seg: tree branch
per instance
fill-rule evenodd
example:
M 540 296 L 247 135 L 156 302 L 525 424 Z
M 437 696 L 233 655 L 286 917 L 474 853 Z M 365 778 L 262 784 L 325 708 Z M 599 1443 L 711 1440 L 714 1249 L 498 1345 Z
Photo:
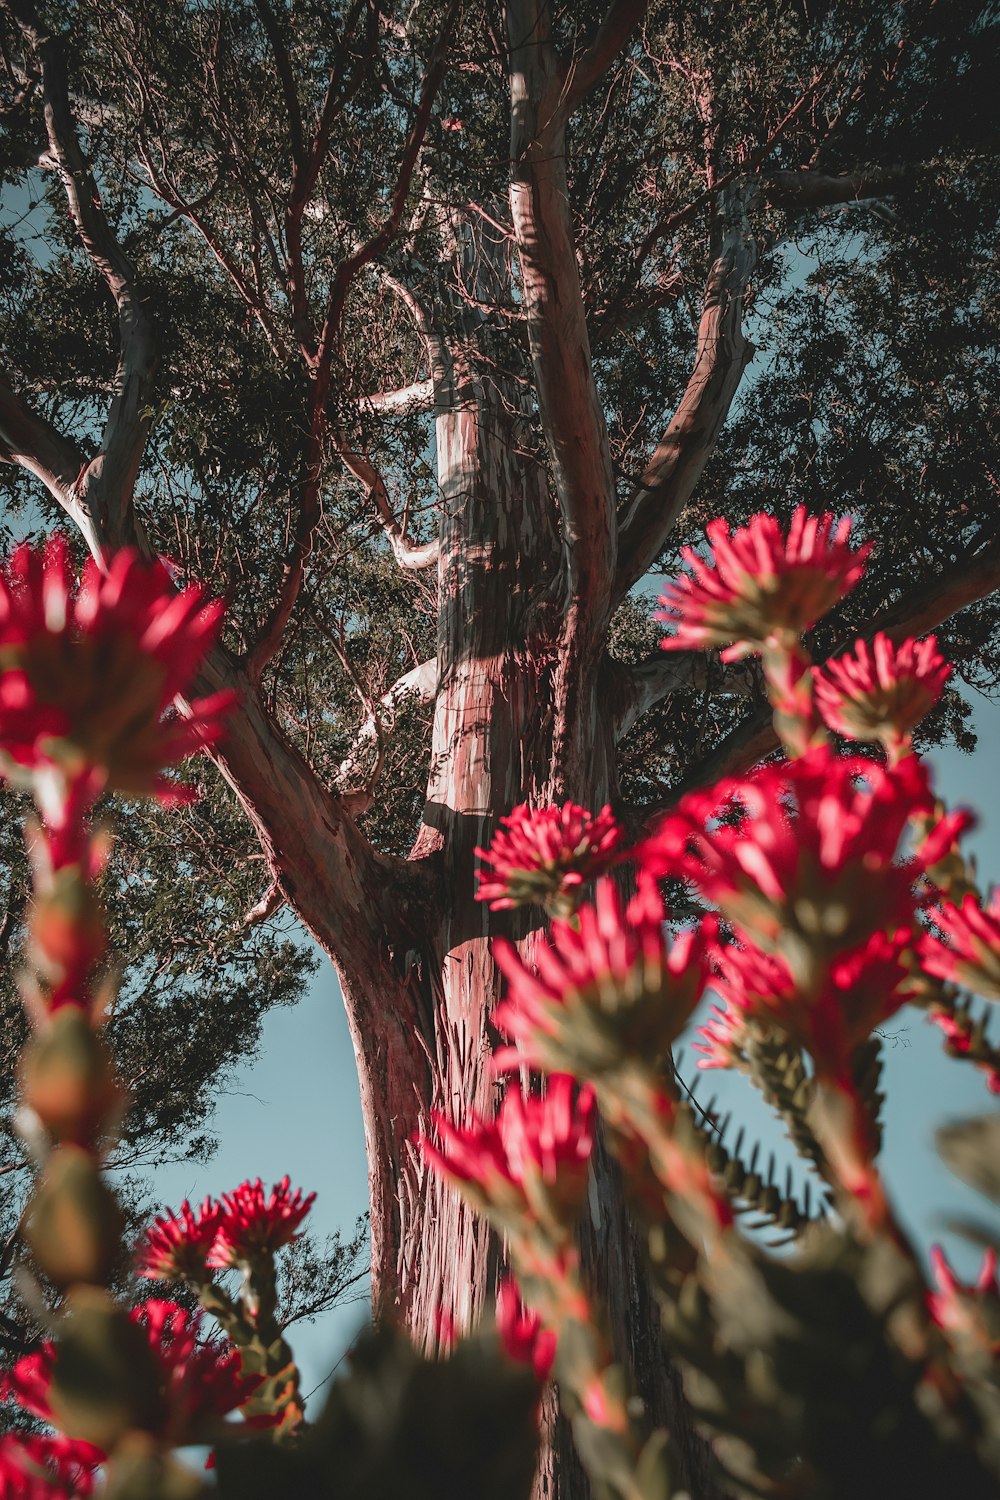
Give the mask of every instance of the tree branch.
M 433 379 L 429 378 L 398 389 L 377 392 L 357 398 L 360 408 L 369 408 L 381 414 L 404 415 L 433 409 L 435 396 Z
M 87 460 L 80 449 L 16 394 L 5 374 L 0 371 L 0 461 L 20 467 L 38 478 L 86 536 L 92 550 L 99 551 L 101 538 L 90 524 L 89 510 L 78 499 L 77 488 L 87 469 Z
M 94 179 L 81 148 L 70 108 L 63 39 L 44 32 L 29 0 L 12 0 L 12 11 L 39 59 L 48 149 L 41 163 L 59 171 L 77 234 L 95 269 L 101 274 L 118 308 L 120 350 L 114 398 L 111 403 L 99 451 L 76 477 L 73 488 L 76 518 L 85 517 L 89 543 L 117 547 L 134 539 L 133 492 L 151 421 L 152 384 L 156 364 L 153 331 L 137 292 L 134 266 L 119 244 L 107 220 Z
M 723 666 L 712 654 L 701 652 L 661 652 L 630 667 L 618 664 L 618 688 L 614 727 L 616 741 L 622 739 L 643 715 L 670 694 L 683 691 L 711 692 L 731 696 L 752 697 L 758 689 L 757 675 L 746 661 Z
M 652 565 L 694 489 L 713 450 L 753 350 L 742 333 L 743 304 L 748 284 L 756 264 L 757 250 L 748 218 L 758 190 L 755 182 L 732 182 L 719 196 L 714 255 L 709 274 L 699 326 L 694 367 L 680 403 L 639 482 L 625 504 L 620 524 L 620 559 L 615 584 L 616 603 Z
M 838 205 L 892 195 L 915 178 L 925 167 L 915 169 L 893 166 L 836 175 L 828 175 L 810 169 L 779 171 L 763 175 L 760 180 L 761 197 L 785 209 L 809 209 Z
M 380 697 L 378 704 L 379 714 L 369 713 L 359 728 L 349 754 L 338 768 L 337 780 L 340 785 L 348 785 L 359 767 L 362 755 L 373 746 L 377 746 L 380 728 L 379 718 L 383 715 L 390 719 L 406 699 L 415 697 L 423 704 L 432 703 L 436 697 L 438 685 L 438 663 L 436 657 L 421 663 L 403 675 Z
M 569 65 L 567 106 L 572 111 L 599 81 L 628 42 L 648 9 L 648 0 L 614 0 L 591 45 Z
M 416 544 L 409 541 L 395 516 L 382 475 L 367 456 L 351 449 L 341 436 L 337 443 L 338 454 L 352 475 L 365 487 L 369 499 L 374 504 L 398 565 L 405 570 L 415 571 L 436 565 L 440 554 L 440 537 L 435 537 L 426 543 Z
M 343 311 L 349 291 L 358 273 L 387 249 L 399 231 L 416 164 L 426 133 L 433 103 L 444 75 L 448 46 L 461 0 L 452 0 L 440 29 L 425 77 L 398 173 L 390 210 L 379 230 L 340 262 L 331 282 L 322 329 L 314 348 L 312 332 L 302 347 L 309 371 L 312 389 L 310 422 L 299 492 L 294 539 L 285 562 L 278 596 L 246 657 L 248 673 L 255 682 L 276 653 L 299 596 L 320 515 L 323 450 L 328 430 L 327 406 L 334 355 L 339 348 Z M 369 487 L 400 565 L 409 568 L 427 567 L 437 560 L 431 544 L 425 549 L 410 547 L 395 519 L 381 478 L 368 479 L 371 464 L 340 442 L 337 449 L 349 468 Z M 292 191 L 297 213 L 301 220 L 301 184 Z M 297 305 L 293 274 L 293 317 Z M 322 136 L 322 121 L 317 140 Z
M 616 547 L 613 475 L 606 426 L 594 378 L 583 297 L 570 218 L 566 164 L 567 80 L 550 41 L 549 8 L 542 0 L 508 0 L 507 27 L 510 52 L 511 158 L 510 204 L 522 275 L 523 299 L 540 413 L 557 492 L 568 568 L 569 630 L 576 632 L 586 650 L 608 619 Z

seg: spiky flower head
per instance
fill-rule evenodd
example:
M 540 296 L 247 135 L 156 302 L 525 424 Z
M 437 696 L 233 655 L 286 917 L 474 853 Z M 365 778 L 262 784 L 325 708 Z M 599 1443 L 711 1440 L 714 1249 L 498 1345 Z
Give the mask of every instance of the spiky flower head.
M 952 668 L 938 651 L 935 635 L 920 641 L 909 637 L 897 645 L 882 631 L 870 643 L 859 639 L 854 648 L 814 672 L 813 695 L 825 723 L 847 739 L 883 743 L 891 759 L 896 759 L 910 747 L 913 730 L 938 702 Z
M 136 1270 L 145 1278 L 164 1281 L 186 1281 L 200 1283 L 209 1279 L 207 1269 L 208 1257 L 215 1244 L 222 1208 L 207 1196 L 197 1213 L 185 1199 L 178 1214 L 168 1210 L 157 1217 L 147 1230 L 136 1252 Z
M 851 590 L 863 574 L 871 543 L 854 550 L 849 545 L 851 518 L 844 517 L 834 525 L 833 515 L 811 516 L 801 504 L 793 513 L 787 534 L 774 516 L 763 513 L 753 516 L 747 525 L 732 532 L 726 519 L 709 522 L 705 532 L 711 546 L 708 560 L 688 546 L 681 553 L 690 572 L 667 584 L 660 599 L 663 609 L 655 617 L 674 627 L 674 633 L 660 642 L 664 649 L 697 649 L 726 647 L 721 656 L 726 662 L 757 652 L 774 640 L 795 640 Z
M 936 931 L 923 933 L 918 945 L 921 962 L 928 973 L 943 980 L 963 986 L 991 999 L 1000 1000 L 1000 886 L 993 891 L 985 910 L 973 895 L 966 894 L 959 905 L 947 901 L 930 908 L 928 914 Z
M 521 1231 L 526 1219 L 564 1227 L 573 1225 L 586 1192 L 589 1161 L 596 1127 L 595 1093 L 589 1085 L 577 1091 L 573 1079 L 563 1074 L 549 1077 L 545 1094 L 523 1097 L 517 1085 L 509 1089 L 494 1120 L 489 1121 L 471 1111 L 465 1123 L 453 1124 L 439 1113 L 434 1116 L 438 1145 L 423 1136 L 419 1142 L 423 1156 L 433 1170 L 453 1183 L 500 1228 Z
M 175 801 L 178 793 L 160 773 L 216 738 L 234 695 L 226 690 L 192 702 L 185 717 L 172 708 L 175 697 L 189 692 L 196 671 L 217 636 L 223 611 L 222 601 L 207 601 L 201 587 L 175 588 L 163 563 L 145 564 L 130 548 L 113 555 L 104 574 L 94 561 L 88 561 L 77 593 L 66 541 L 57 535 L 38 551 L 26 545 L 17 548 L 0 576 L 0 730 L 6 774 L 44 786 L 46 773 L 92 784 L 92 795 L 106 788 L 130 795 L 155 795 Z
M 263 1257 L 270 1257 L 280 1248 L 292 1241 L 315 1200 L 315 1192 L 304 1196 L 301 1189 L 291 1190 L 289 1177 L 285 1176 L 268 1194 L 260 1179 L 245 1182 L 233 1191 L 222 1196 L 213 1246 L 207 1260 L 208 1266 L 222 1268 L 254 1264 Z
M 475 853 L 484 862 L 478 873 L 477 900 L 488 901 L 494 911 L 538 902 L 553 915 L 569 915 L 575 907 L 575 894 L 580 886 L 609 869 L 623 836 L 608 805 L 594 815 L 571 801 L 560 806 L 532 809 L 526 804 L 517 806 L 504 818 L 488 849 L 476 848 Z
M 726 780 L 707 792 L 690 793 L 634 853 L 650 872 L 687 879 L 759 948 L 784 956 L 798 984 L 809 982 L 813 962 L 862 945 L 874 932 L 896 930 L 914 919 L 916 867 L 897 856 L 911 813 L 931 808 L 926 769 L 912 756 L 891 769 L 853 758 L 840 757 L 825 746 L 794 761 L 763 767 L 747 778 Z
M 573 922 L 554 920 L 548 940 L 539 942 L 534 951 L 534 968 L 525 964 L 512 945 L 498 938 L 492 951 L 507 980 L 507 995 L 493 1013 L 494 1024 L 517 1045 L 497 1050 L 495 1061 L 499 1068 L 526 1066 L 549 1072 L 572 1072 L 576 1077 L 596 1079 L 619 1068 L 626 1056 L 650 1061 L 665 1057 L 699 1001 L 706 973 L 706 932 L 689 928 L 668 945 L 665 933 L 666 914 L 654 881 L 641 874 L 636 896 L 625 905 L 609 877 L 598 882 L 593 905 L 584 905 Z

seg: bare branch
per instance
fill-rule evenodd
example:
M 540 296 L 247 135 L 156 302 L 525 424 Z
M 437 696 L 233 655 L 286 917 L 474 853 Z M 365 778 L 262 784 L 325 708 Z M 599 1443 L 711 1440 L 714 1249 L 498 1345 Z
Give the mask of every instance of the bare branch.
M 373 747 L 378 745 L 379 734 L 387 722 L 390 723 L 401 705 L 408 699 L 415 698 L 424 704 L 434 702 L 438 686 L 438 665 L 436 657 L 421 663 L 400 677 L 377 701 L 378 714 L 371 711 L 360 726 L 349 754 L 338 768 L 337 781 L 339 785 L 348 785 L 359 769 L 362 756 Z
M 88 508 L 78 497 L 78 488 L 87 470 L 87 460 L 79 448 L 17 395 L 6 376 L 0 371 L 0 461 L 21 467 L 38 478 L 84 533 L 92 550 L 100 551 L 100 536 L 91 523 Z
M 58 170 L 80 241 L 97 271 L 101 274 L 118 308 L 120 349 L 115 395 L 111 403 L 99 451 L 75 482 L 75 505 L 87 513 L 94 539 L 103 545 L 120 545 L 134 539 L 132 497 L 151 420 L 152 382 L 156 364 L 152 325 L 138 296 L 134 267 L 117 240 L 107 220 L 94 179 L 80 145 L 70 107 L 63 40 L 46 32 L 40 25 L 29 0 L 12 0 L 12 10 L 41 65 L 42 91 L 48 150 L 40 163 Z
M 339 455 L 350 472 L 366 489 L 368 497 L 376 509 L 398 565 L 405 570 L 418 570 L 436 565 L 440 552 L 440 540 L 437 536 L 427 543 L 415 544 L 408 540 L 402 527 L 396 519 L 382 475 L 367 456 L 353 450 L 341 436 L 337 446 Z
M 619 666 L 618 674 L 620 700 L 616 705 L 615 740 L 621 740 L 643 715 L 670 694 L 683 691 L 709 692 L 728 696 L 752 697 L 758 689 L 757 676 L 750 664 L 743 662 L 724 665 L 708 653 L 698 652 L 662 652 L 630 667 Z
M 285 896 L 278 881 L 274 880 L 256 904 L 246 912 L 240 927 L 244 929 L 267 920 L 285 904 Z
M 565 75 L 549 38 L 549 7 L 540 0 L 508 0 L 507 23 L 510 52 L 511 133 L 511 209 L 521 268 L 524 304 L 539 407 L 559 503 L 568 568 L 569 616 L 566 629 L 576 633 L 583 648 L 607 620 L 615 557 L 614 482 L 606 426 L 594 379 L 584 303 L 570 218 L 566 163 L 566 119 Z
M 363 408 L 369 408 L 382 414 L 405 415 L 432 409 L 434 405 L 434 381 L 429 378 L 398 389 L 372 393 L 358 398 L 358 405 Z
M 626 502 L 620 525 L 620 562 L 615 584 L 615 599 L 620 599 L 651 566 L 698 481 L 711 454 L 753 351 L 741 331 L 744 296 L 758 256 L 748 217 L 758 189 L 754 182 L 734 182 L 720 194 L 715 252 L 709 274 L 699 327 L 694 367 L 680 403 L 639 482 Z

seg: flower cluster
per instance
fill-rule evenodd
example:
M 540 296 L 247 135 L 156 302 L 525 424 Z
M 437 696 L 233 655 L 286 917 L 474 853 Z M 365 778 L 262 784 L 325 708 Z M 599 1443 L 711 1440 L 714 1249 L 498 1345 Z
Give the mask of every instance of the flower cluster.
M 913 808 L 928 807 L 926 772 L 914 758 L 891 768 L 839 757 L 825 747 L 797 760 L 763 768 L 752 776 L 688 797 L 661 824 L 639 851 L 649 869 L 688 880 L 704 898 L 718 906 L 739 940 L 723 961 L 715 987 L 726 1001 L 728 1019 L 767 1012 L 809 1048 L 819 1068 L 836 1073 L 844 1068 L 851 1050 L 910 997 L 909 970 L 903 958 L 914 940 L 916 868 L 898 853 Z M 717 1019 L 709 1044 L 724 1043 Z M 708 1057 L 721 1062 L 722 1050 L 712 1049 Z
M 700 998 L 705 972 L 707 934 L 704 929 L 687 929 L 668 947 L 665 936 L 665 912 L 654 881 L 642 876 L 636 897 L 624 906 L 610 877 L 598 882 L 594 903 L 583 906 L 574 922 L 555 920 L 548 939 L 534 948 L 534 969 L 524 964 L 513 945 L 499 938 L 493 944 L 494 957 L 508 981 L 507 998 L 494 1010 L 493 1023 L 516 1044 L 496 1052 L 497 1067 L 526 1065 L 550 1072 L 572 1071 L 577 1077 L 596 1078 L 619 1065 L 623 1052 L 651 1058 L 665 1058 Z
M 725 519 L 714 520 L 705 530 L 713 551 L 709 562 L 688 546 L 681 553 L 691 572 L 668 584 L 660 599 L 663 609 L 656 618 L 674 626 L 674 633 L 660 643 L 666 649 L 696 649 L 724 646 L 723 660 L 733 660 L 760 650 L 773 638 L 797 638 L 844 596 L 862 576 L 871 543 L 853 551 L 849 545 L 851 518 L 843 518 L 835 527 L 832 515 L 810 516 L 802 505 L 793 512 L 787 536 L 773 515 L 759 514 L 733 533 Z
M 116 554 L 104 572 L 90 560 L 77 595 L 66 542 L 56 536 L 41 551 L 19 546 L 0 578 L 0 740 L 8 773 L 21 780 L 26 772 L 44 780 L 46 772 L 87 783 L 94 795 L 107 788 L 131 795 L 177 796 L 161 772 L 216 738 L 234 695 L 225 690 L 193 702 L 183 717 L 170 710 L 174 699 L 187 691 L 204 656 L 217 635 L 223 610 L 221 601 L 207 602 L 201 587 L 175 588 L 163 564 L 148 565 L 127 549 Z
M 159 1398 L 144 1416 L 155 1436 L 172 1446 L 180 1446 L 211 1434 L 213 1421 L 241 1407 L 249 1400 L 260 1381 L 243 1373 L 239 1351 L 203 1339 L 201 1314 L 191 1313 L 171 1302 L 152 1299 L 138 1306 L 128 1316 L 144 1332 L 158 1372 Z M 4 1381 L 4 1394 L 14 1398 L 22 1408 L 51 1423 L 59 1416 L 58 1355 L 55 1344 L 47 1342 L 37 1351 L 18 1360 Z M 88 1443 L 74 1443 L 69 1456 L 81 1466 L 94 1467 L 105 1459 L 104 1452 Z
M 208 1196 L 196 1213 L 185 1199 L 179 1214 L 167 1212 L 159 1216 L 148 1229 L 135 1254 L 138 1272 L 147 1278 L 166 1281 L 185 1280 L 198 1285 L 210 1279 L 208 1268 L 228 1268 L 254 1263 L 292 1241 L 315 1200 L 315 1193 L 304 1195 L 300 1189 L 292 1190 L 287 1176 L 267 1193 L 260 1179 L 245 1182 L 217 1202 Z
M 488 849 L 476 848 L 484 867 L 478 870 L 477 900 L 487 901 L 494 910 L 536 903 L 544 905 L 554 915 L 570 915 L 580 886 L 602 874 L 612 863 L 623 836 L 608 806 L 594 816 L 572 802 L 563 805 L 533 810 L 525 804 L 514 808 L 502 822 Z

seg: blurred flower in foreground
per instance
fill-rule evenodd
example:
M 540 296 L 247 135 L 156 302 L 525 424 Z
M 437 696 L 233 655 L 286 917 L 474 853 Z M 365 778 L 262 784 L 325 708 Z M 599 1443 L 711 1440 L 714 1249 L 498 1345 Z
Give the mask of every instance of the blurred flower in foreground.
M 107 788 L 129 795 L 155 795 L 177 801 L 178 791 L 162 778 L 162 771 L 215 739 L 234 696 L 228 690 L 193 701 L 185 717 L 171 707 L 176 696 L 188 693 L 200 663 L 218 635 L 223 609 L 222 600 L 207 601 L 200 586 L 176 590 L 163 564 L 147 564 L 128 548 L 112 557 L 106 576 L 91 559 L 86 565 L 77 595 L 66 542 L 57 536 L 37 551 L 26 545 L 17 548 L 0 577 L 0 730 L 6 774 L 23 781 L 27 772 L 44 787 L 45 773 L 53 770 L 70 779 L 88 779 L 92 796 Z
M 935 635 L 919 641 L 909 637 L 897 647 L 885 633 L 878 633 L 871 644 L 860 639 L 853 649 L 814 672 L 814 698 L 828 727 L 847 738 L 862 741 L 880 741 L 886 748 L 890 761 L 898 759 L 911 745 L 912 731 L 938 702 L 952 668 L 938 651 Z
M 988 906 L 983 910 L 973 895 L 967 894 L 959 906 L 949 902 L 930 908 L 928 914 L 941 936 L 928 932 L 921 937 L 919 948 L 922 963 L 927 972 L 937 977 L 968 988 L 991 999 L 1000 1000 L 1000 886 L 992 892 Z
M 152 1299 L 133 1309 L 128 1318 L 145 1332 L 158 1374 L 159 1388 L 141 1416 L 132 1413 L 132 1425 L 144 1427 L 169 1446 L 179 1446 L 212 1436 L 212 1422 L 239 1408 L 250 1398 L 260 1382 L 259 1377 L 247 1377 L 242 1370 L 239 1351 L 203 1340 L 201 1313 L 191 1313 L 172 1302 Z M 18 1361 L 5 1380 L 5 1392 L 38 1417 L 50 1422 L 60 1418 L 59 1353 L 51 1342 Z M 89 1444 L 77 1446 L 100 1462 L 103 1455 Z M 87 1393 L 95 1405 L 99 1404 L 100 1392 Z
M 82 1500 L 93 1493 L 96 1467 L 102 1457 L 88 1446 L 59 1435 L 7 1432 L 0 1436 L 0 1496 L 5 1500 Z

